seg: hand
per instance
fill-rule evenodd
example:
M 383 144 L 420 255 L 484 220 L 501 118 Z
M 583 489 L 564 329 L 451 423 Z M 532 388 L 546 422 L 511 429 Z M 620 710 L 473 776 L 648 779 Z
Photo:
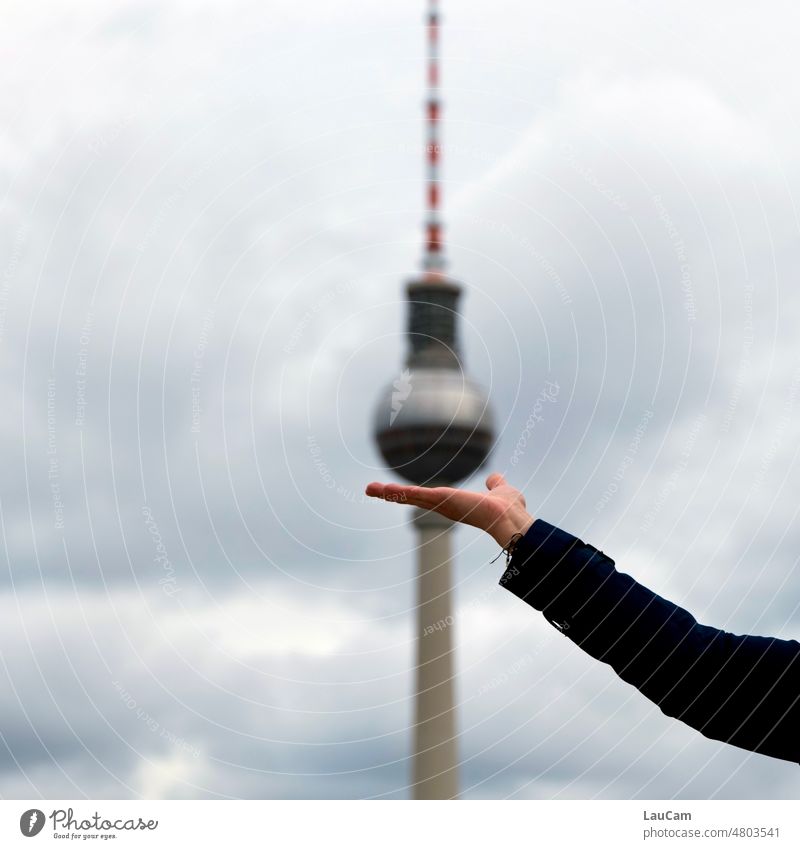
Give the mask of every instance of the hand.
M 473 492 L 450 487 L 430 487 L 374 482 L 367 485 L 366 495 L 432 510 L 452 520 L 476 527 L 490 534 L 501 547 L 505 548 L 516 533 L 524 534 L 536 520 L 527 512 L 525 498 L 521 492 L 508 484 L 500 473 L 491 473 L 486 480 L 487 492 Z

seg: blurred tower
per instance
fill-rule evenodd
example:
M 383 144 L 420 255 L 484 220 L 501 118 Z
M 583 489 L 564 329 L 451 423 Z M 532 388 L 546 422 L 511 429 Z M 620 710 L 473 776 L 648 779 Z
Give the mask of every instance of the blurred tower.
M 439 97 L 439 12 L 437 0 L 429 0 L 427 19 L 428 57 L 428 95 L 426 107 L 427 216 L 422 274 L 407 283 L 409 352 L 401 376 L 382 392 L 375 411 L 374 434 L 385 463 L 408 481 L 423 486 L 454 485 L 476 472 L 488 458 L 494 438 L 492 419 L 485 392 L 464 375 L 457 338 L 458 302 L 462 287 L 445 275 L 440 211 L 441 191 L 439 176 L 441 153 L 438 134 L 441 105 Z M 451 596 L 451 521 L 429 511 L 416 509 L 412 520 L 418 534 L 417 626 L 417 650 L 414 740 L 413 797 L 420 799 L 456 798 L 458 794 L 458 761 L 453 670 Z

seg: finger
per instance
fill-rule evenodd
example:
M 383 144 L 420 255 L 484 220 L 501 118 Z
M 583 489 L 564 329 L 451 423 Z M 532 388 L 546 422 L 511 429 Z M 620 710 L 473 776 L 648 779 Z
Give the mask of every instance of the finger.
M 373 482 L 368 484 L 365 491 L 367 495 L 389 501 L 417 505 L 421 506 L 426 497 L 425 488 L 408 485 L 390 483 Z
M 492 490 L 501 485 L 508 485 L 504 477 L 501 473 L 495 472 L 489 475 L 485 481 L 487 489 Z
M 371 482 L 365 489 L 367 495 L 387 500 L 431 509 L 441 505 L 456 491 L 451 488 L 445 487 L 433 488 L 392 483 Z
M 372 482 L 366 486 L 365 492 L 369 496 L 386 500 L 401 501 L 408 501 L 408 490 L 411 488 L 400 484 L 392 483 Z

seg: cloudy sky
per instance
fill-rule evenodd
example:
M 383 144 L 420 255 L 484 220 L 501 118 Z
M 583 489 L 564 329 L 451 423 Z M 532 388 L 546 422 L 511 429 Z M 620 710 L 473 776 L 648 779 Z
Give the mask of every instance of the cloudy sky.
M 4 798 L 408 797 L 414 608 L 413 539 L 404 507 L 363 500 L 363 486 L 386 475 L 370 436 L 374 403 L 382 387 L 398 377 L 405 351 L 403 285 L 419 264 L 422 190 L 423 2 L 71 2 L 3 4 L 0 158 L 0 377 L 3 472 L 0 481 L 0 794 Z M 444 3 L 445 189 L 449 269 L 464 285 L 462 339 L 466 367 L 489 390 L 499 432 L 490 466 L 466 484 L 479 488 L 491 468 L 525 491 L 531 511 L 608 552 L 621 569 L 717 628 L 789 639 L 800 635 L 800 344 L 798 337 L 800 242 L 800 99 L 797 4 L 726 2 L 460 2 Z M 494 543 L 468 527 L 456 530 L 455 624 L 463 795 L 472 798 L 799 798 L 798 766 L 725 746 L 672 720 L 501 587 Z M 517 442 L 547 380 L 560 387 L 522 451 Z

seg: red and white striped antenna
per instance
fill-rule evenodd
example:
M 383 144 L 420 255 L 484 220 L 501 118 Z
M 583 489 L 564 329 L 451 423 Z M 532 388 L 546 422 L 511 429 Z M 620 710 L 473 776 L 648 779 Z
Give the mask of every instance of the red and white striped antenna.
M 441 101 L 439 95 L 440 74 L 439 67 L 439 5 L 437 0 L 429 0 L 427 19 L 428 53 L 428 94 L 426 109 L 428 135 L 426 149 L 427 177 L 427 219 L 425 225 L 425 245 L 423 265 L 426 278 L 432 280 L 441 279 L 445 265 L 443 252 L 442 227 L 440 216 L 441 192 L 439 173 L 441 161 L 441 148 L 439 138 L 439 124 L 441 113 Z

